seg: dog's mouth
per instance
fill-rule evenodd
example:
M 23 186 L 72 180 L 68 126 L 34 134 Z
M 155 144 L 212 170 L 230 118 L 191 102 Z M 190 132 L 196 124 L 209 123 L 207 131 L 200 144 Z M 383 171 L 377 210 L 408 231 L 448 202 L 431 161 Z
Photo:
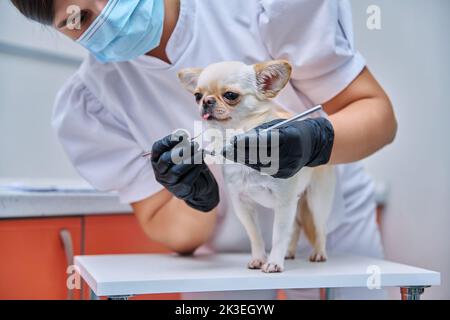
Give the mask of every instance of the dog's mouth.
M 202 119 L 206 121 L 210 121 L 225 122 L 231 120 L 231 117 L 223 118 L 224 119 L 217 118 L 214 114 L 207 112 L 202 114 Z
M 202 116 L 203 120 L 210 121 L 214 119 L 214 116 L 212 114 L 208 113 L 204 113 Z

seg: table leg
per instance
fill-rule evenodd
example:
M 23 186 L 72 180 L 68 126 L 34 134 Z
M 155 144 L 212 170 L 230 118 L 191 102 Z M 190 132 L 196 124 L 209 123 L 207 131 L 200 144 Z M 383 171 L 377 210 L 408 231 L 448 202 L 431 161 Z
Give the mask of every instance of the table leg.
M 132 295 L 125 295 L 121 296 L 111 296 L 107 297 L 107 300 L 130 300 L 128 299 L 134 296 Z M 90 300 L 100 300 L 100 299 L 91 288 L 90 290 Z
M 99 300 L 99 298 L 94 292 L 92 289 L 89 289 L 89 300 Z
M 106 299 L 110 300 L 121 301 L 130 300 L 128 299 L 134 296 L 130 295 L 124 295 L 122 296 L 110 296 Z
M 320 291 L 320 300 L 333 300 L 332 295 L 332 289 L 330 288 L 321 288 Z
M 401 296 L 402 300 L 420 300 L 421 296 L 424 292 L 425 288 L 427 288 L 427 286 L 419 286 L 415 287 L 402 287 L 400 288 L 401 292 Z

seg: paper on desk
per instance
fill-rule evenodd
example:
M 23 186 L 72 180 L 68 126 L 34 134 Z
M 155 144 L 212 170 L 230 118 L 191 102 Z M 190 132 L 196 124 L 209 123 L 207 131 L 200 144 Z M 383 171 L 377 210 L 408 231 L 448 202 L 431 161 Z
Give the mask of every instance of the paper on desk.
M 86 182 L 79 180 L 48 179 L 0 179 L 0 189 L 10 190 L 14 191 L 33 192 L 78 192 L 95 192 L 96 190 Z

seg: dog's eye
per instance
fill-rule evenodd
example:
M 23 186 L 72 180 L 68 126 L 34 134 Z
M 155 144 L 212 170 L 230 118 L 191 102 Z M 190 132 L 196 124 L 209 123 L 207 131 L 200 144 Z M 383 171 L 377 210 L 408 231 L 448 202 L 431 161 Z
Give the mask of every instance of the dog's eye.
M 239 98 L 239 94 L 232 92 L 226 92 L 223 96 L 226 100 L 231 101 L 235 101 Z
M 195 93 L 195 98 L 197 103 L 198 103 L 202 100 L 203 96 L 201 93 Z

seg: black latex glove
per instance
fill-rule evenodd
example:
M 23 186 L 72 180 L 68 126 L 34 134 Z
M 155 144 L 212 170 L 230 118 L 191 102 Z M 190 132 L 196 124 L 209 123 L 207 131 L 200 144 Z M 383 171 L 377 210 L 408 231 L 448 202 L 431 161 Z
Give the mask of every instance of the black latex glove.
M 156 179 L 162 185 L 176 197 L 185 201 L 190 207 L 203 212 L 208 212 L 214 209 L 219 203 L 219 190 L 218 185 L 213 175 L 204 161 L 204 155 L 198 144 L 190 141 L 185 133 L 177 133 L 176 134 L 168 136 L 158 141 L 153 145 L 151 162 L 153 167 Z
M 293 176 L 306 166 L 313 167 L 328 164 L 334 142 L 334 130 L 331 123 L 326 118 L 316 118 L 302 121 L 296 121 L 266 133 L 262 131 L 284 120 L 276 120 L 262 125 L 247 133 L 234 137 L 231 142 L 223 151 L 225 158 L 245 165 L 259 171 L 265 172 L 274 177 L 285 179 Z M 270 156 L 262 160 L 259 155 L 261 146 L 268 149 L 262 154 Z M 275 173 L 266 169 L 273 166 L 277 169 Z M 274 135 L 278 135 L 278 143 L 275 143 Z M 278 156 L 276 156 L 276 150 L 271 149 L 278 148 Z M 268 159 L 270 159 L 270 164 L 268 164 Z

